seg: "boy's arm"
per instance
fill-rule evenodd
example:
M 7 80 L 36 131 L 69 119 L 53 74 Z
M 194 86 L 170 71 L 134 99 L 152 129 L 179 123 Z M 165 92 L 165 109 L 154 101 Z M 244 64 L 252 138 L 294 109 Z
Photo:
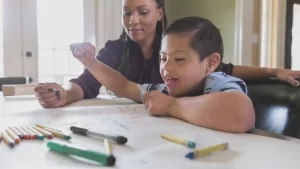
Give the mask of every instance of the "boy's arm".
M 125 78 L 122 74 L 108 66 L 101 62 L 96 61 L 85 65 L 86 67 L 93 75 L 99 82 L 111 91 L 116 95 L 120 97 L 124 97 L 135 101 L 140 103 L 141 101 L 140 92 L 136 85 L 136 83 L 130 81 Z
M 251 129 L 254 125 L 255 117 L 254 109 L 252 105 L 251 100 L 245 94 L 238 91 L 232 91 L 230 92 L 217 92 L 200 96 L 194 97 L 177 98 L 175 102 L 175 106 L 171 110 L 170 115 L 181 119 L 189 122 L 196 125 L 212 129 L 228 132 L 238 133 L 242 133 L 247 131 Z

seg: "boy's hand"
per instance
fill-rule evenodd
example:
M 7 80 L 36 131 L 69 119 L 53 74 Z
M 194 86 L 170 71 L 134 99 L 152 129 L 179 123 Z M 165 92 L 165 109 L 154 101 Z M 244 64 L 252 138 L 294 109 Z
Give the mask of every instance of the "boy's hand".
M 88 66 L 96 60 L 95 58 L 95 54 L 96 50 L 94 46 L 90 43 L 88 42 L 84 42 L 82 43 L 78 43 L 72 44 L 71 43 L 70 48 L 74 57 L 78 59 L 84 66 Z
M 166 116 L 170 116 L 172 113 L 172 111 L 175 111 L 176 102 L 176 98 L 173 97 L 159 92 L 157 91 L 153 91 L 145 94 L 144 95 L 144 104 L 147 109 L 148 109 L 148 113 L 151 115 Z

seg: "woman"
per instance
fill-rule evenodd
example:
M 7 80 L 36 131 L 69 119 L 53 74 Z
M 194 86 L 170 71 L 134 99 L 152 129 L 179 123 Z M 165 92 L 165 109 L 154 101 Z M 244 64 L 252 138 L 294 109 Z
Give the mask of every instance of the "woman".
M 100 50 L 97 56 L 97 59 L 123 74 L 129 80 L 140 84 L 147 83 L 163 83 L 159 71 L 159 50 L 161 42 L 161 35 L 167 24 L 163 0 L 123 0 L 123 16 L 122 20 L 123 26 L 123 32 L 118 40 L 110 41 L 106 43 L 105 47 Z M 60 107 L 73 102 L 83 99 L 95 98 L 99 93 L 101 85 L 88 70 L 85 70 L 78 78 L 70 80 L 69 86 L 64 88 L 55 83 L 40 84 L 39 87 L 35 87 L 36 96 L 43 107 L 48 108 Z M 241 66 L 234 66 L 231 64 L 222 64 L 222 69 L 225 73 L 245 79 L 268 77 L 276 77 L 282 80 L 286 81 L 298 87 L 299 83 L 294 77 L 299 77 L 300 73 L 295 71 L 280 69 L 272 69 Z M 75 50 L 78 45 L 85 46 L 86 52 L 93 52 L 93 47 L 88 43 L 72 44 L 71 47 L 72 52 L 78 54 Z M 55 90 L 48 90 L 50 89 L 57 89 Z

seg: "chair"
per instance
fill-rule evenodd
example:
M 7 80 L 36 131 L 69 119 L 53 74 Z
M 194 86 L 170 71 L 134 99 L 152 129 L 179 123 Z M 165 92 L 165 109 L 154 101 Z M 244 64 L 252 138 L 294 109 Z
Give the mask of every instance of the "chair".
M 295 87 L 285 82 L 280 81 L 276 79 L 258 79 L 256 80 L 251 80 L 245 81 L 248 86 L 248 94 L 252 101 L 255 109 L 256 117 L 255 128 L 256 128 L 292 137 L 300 138 L 300 87 Z

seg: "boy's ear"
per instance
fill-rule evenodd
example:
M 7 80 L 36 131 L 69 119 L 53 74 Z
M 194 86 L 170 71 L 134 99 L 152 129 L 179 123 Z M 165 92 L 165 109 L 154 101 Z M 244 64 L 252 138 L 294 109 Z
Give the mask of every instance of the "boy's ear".
M 207 63 L 208 67 L 208 71 L 209 73 L 213 73 L 218 67 L 219 66 L 221 61 L 221 57 L 219 53 L 215 53 L 211 54 L 208 58 L 207 56 L 208 62 L 207 60 L 208 65 Z

